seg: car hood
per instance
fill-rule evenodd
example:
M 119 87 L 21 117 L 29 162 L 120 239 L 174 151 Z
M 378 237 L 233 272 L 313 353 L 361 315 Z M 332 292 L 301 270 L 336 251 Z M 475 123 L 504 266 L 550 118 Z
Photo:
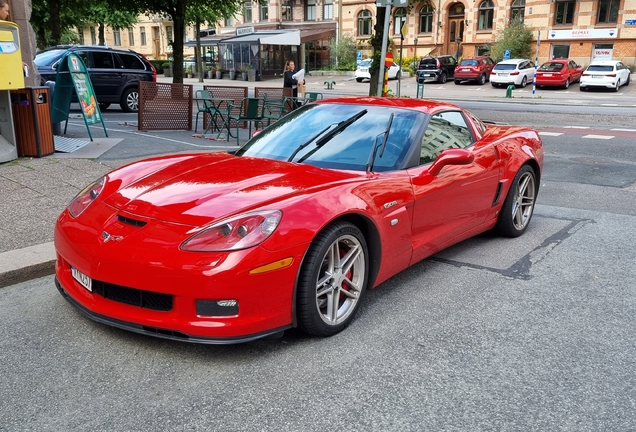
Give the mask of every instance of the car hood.
M 203 154 L 188 158 L 175 159 L 175 163 L 170 164 L 123 187 L 105 199 L 107 204 L 132 214 L 193 226 L 201 226 L 223 217 L 264 207 L 275 208 L 280 200 L 296 196 L 300 197 L 324 188 L 356 179 L 365 178 L 364 173 L 345 172 L 314 167 L 310 165 L 247 157 L 238 157 L 219 152 L 210 154 Z

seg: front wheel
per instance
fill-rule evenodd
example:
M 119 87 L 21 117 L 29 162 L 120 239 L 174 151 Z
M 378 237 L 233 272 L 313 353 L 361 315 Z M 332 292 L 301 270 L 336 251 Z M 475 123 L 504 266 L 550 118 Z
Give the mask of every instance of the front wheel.
M 104 111 L 108 109 L 109 108 L 111 104 L 109 103 L 99 103 L 99 105 L 100 111 Z
M 534 170 L 529 165 L 524 165 L 517 173 L 514 178 L 503 205 L 497 222 L 495 228 L 496 232 L 507 237 L 517 237 L 523 234 L 527 228 L 531 219 L 537 196 L 536 177 Z
M 137 112 L 139 108 L 139 94 L 137 88 L 130 88 L 125 90 L 122 96 L 121 100 L 120 105 L 123 111 L 128 112 Z
M 347 222 L 335 222 L 326 227 L 311 244 L 301 267 L 297 290 L 298 322 L 300 328 L 307 333 L 317 336 L 330 336 L 343 330 L 354 318 L 366 287 L 368 276 L 368 250 L 364 236 L 356 226 Z

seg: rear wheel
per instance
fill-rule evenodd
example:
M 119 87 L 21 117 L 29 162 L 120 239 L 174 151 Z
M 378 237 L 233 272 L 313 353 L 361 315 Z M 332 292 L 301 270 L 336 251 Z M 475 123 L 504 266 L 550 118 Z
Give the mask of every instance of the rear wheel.
M 493 83 L 491 82 L 492 87 L 499 87 L 499 85 L 495 83 Z
M 524 76 L 522 79 L 520 87 L 523 88 L 527 85 L 527 78 Z
M 347 222 L 335 222 L 326 227 L 315 239 L 311 245 L 302 264 L 297 288 L 298 324 L 303 331 L 316 336 L 330 336 L 343 330 L 354 318 L 366 287 L 368 275 L 368 251 L 364 236 L 356 226 Z
M 586 87 L 580 86 L 579 87 L 580 91 L 586 91 Z
M 363 81 L 363 78 L 356 78 L 356 81 L 359 83 Z
M 505 200 L 495 228 L 496 232 L 503 236 L 512 237 L 517 237 L 523 234 L 527 228 L 533 213 L 537 193 L 535 172 L 530 166 L 524 165 L 517 173 L 514 178 Z
M 111 104 L 109 103 L 100 103 L 99 105 L 100 111 L 104 111 L 108 109 L 109 108 Z
M 442 73 L 439 78 L 439 82 L 442 83 L 442 84 L 447 82 L 447 77 L 446 73 Z
M 395 80 L 396 79 L 400 80 L 399 79 L 401 78 L 401 71 L 398 71 L 396 74 Z
M 480 75 L 478 82 L 479 85 L 481 85 L 485 84 L 486 80 L 486 78 L 485 74 L 481 74 L 483 75 Z
M 570 82 L 569 78 L 567 79 L 566 80 L 566 81 L 564 85 L 564 89 L 568 89 L 570 84 Z
M 614 92 L 618 92 L 619 90 L 619 88 L 621 84 L 620 85 L 620 80 L 617 80 L 616 85 L 613 90 Z
M 627 79 L 625 83 L 625 86 L 628 86 L 630 83 L 630 74 L 628 74 Z
M 460 85 L 461 81 L 456 79 L 454 80 L 454 84 L 459 85 Z
M 139 94 L 137 88 L 130 88 L 125 90 L 122 96 L 121 100 L 120 105 L 123 111 L 128 112 L 137 112 L 139 108 Z

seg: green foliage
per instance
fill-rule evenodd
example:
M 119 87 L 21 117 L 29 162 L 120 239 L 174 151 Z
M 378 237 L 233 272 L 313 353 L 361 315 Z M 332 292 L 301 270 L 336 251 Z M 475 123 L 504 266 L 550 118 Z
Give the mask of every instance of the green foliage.
M 499 30 L 496 37 L 496 41 L 491 47 L 490 56 L 496 61 L 502 60 L 504 51 L 511 50 L 511 58 L 530 58 L 532 55 L 532 39 L 533 37 L 531 29 L 524 24 L 521 20 L 515 19 L 509 23 L 507 27 Z
M 334 69 L 339 70 L 355 70 L 357 46 L 356 40 L 351 33 L 343 33 L 337 42 L 335 38 L 331 38 L 329 45 L 332 65 L 336 65 L 336 58 L 339 65 Z

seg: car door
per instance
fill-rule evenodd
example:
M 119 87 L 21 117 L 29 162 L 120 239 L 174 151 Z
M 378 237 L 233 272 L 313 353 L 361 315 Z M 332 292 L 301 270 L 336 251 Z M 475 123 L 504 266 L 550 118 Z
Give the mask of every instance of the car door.
M 484 222 L 489 214 L 499 186 L 500 164 L 493 145 L 476 140 L 476 134 L 461 111 L 444 111 L 431 116 L 422 138 L 420 158 L 420 165 L 408 170 L 413 185 L 414 197 L 412 232 L 413 254 L 412 263 L 420 260 L 434 253 Z M 464 165 L 455 164 L 445 166 L 437 174 L 432 170 L 434 163 L 446 149 L 467 149 L 474 158 L 472 162 Z
M 621 62 L 617 62 L 616 67 L 617 73 L 620 78 L 621 85 L 625 85 L 628 81 L 629 75 L 631 71 Z
M 571 75 L 570 76 L 570 82 L 574 82 L 579 81 L 582 74 L 582 69 L 580 65 L 573 61 L 570 61 L 568 64 L 570 71 Z
M 119 90 L 123 83 L 123 72 L 121 68 L 117 68 L 118 64 L 110 51 L 94 51 L 90 52 L 91 64 L 89 71 L 98 102 L 103 103 L 119 102 Z

